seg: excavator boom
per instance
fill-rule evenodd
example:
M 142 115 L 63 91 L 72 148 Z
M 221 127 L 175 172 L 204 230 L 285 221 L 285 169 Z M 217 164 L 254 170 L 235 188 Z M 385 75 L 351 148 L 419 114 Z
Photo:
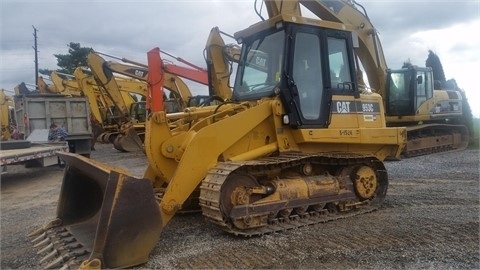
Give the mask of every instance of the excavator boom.
M 174 56 L 159 49 L 157 54 L 164 53 L 193 68 L 191 68 L 174 64 L 168 61 L 161 59 L 161 76 L 165 76 L 164 83 L 165 88 L 173 92 L 182 99 L 181 109 L 185 108 L 192 98 L 194 98 L 187 85 L 182 79 L 186 79 L 204 85 L 209 85 L 208 79 L 207 70 L 197 66 L 181 58 Z M 121 58 L 98 52 L 92 52 L 92 54 L 96 54 L 99 59 L 101 55 L 106 55 L 110 57 L 118 59 L 130 65 L 120 63 L 113 61 L 105 61 L 104 66 L 112 72 L 120 74 L 145 82 L 147 81 L 149 72 L 147 65 L 134 61 L 125 58 Z
M 82 95 L 77 81 L 75 80 L 73 75 L 61 73 L 56 71 L 53 71 L 50 75 L 50 79 L 51 79 L 54 87 L 50 88 L 53 89 L 58 93 L 67 96 L 80 96 Z
M 119 132 L 113 140 L 115 148 L 120 151 L 134 151 L 138 149 L 143 149 L 143 143 L 135 127 L 135 122 L 131 119 L 130 110 L 131 106 L 135 103 L 135 101 L 129 92 L 121 91 L 116 79 L 113 74 L 113 73 L 106 65 L 105 60 L 95 53 L 90 53 L 87 57 L 87 61 L 96 81 L 106 92 L 112 101 L 117 111 L 115 116 L 117 124 L 119 127 Z M 140 129 L 143 129 L 143 124 L 141 124 Z

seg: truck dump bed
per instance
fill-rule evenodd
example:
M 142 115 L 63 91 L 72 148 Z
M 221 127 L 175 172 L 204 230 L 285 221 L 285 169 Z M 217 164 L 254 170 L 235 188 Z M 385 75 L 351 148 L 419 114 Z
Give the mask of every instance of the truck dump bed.
M 37 95 L 32 94 L 30 95 L 18 95 L 14 97 L 16 118 L 17 120 L 17 127 L 20 133 L 26 138 L 35 130 L 44 129 L 48 130 L 52 123 L 66 130 L 68 134 L 67 140 L 71 152 L 88 156 L 90 155 L 92 136 L 92 130 L 90 120 L 90 109 L 86 97 L 71 97 L 60 95 Z

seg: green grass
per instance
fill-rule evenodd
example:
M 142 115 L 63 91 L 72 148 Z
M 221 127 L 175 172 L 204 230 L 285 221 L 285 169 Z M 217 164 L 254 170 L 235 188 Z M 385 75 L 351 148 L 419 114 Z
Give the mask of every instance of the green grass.
M 473 148 L 480 148 L 480 118 L 473 118 L 473 124 L 474 134 L 472 139 L 471 140 L 470 147 Z

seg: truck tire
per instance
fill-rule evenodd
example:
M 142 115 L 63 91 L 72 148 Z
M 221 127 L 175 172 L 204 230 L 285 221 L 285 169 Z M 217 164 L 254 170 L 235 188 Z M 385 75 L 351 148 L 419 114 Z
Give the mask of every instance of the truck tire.
M 31 142 L 27 140 L 11 140 L 7 141 L 1 141 L 0 144 L 0 149 L 4 150 L 19 149 L 30 148 L 31 146 Z

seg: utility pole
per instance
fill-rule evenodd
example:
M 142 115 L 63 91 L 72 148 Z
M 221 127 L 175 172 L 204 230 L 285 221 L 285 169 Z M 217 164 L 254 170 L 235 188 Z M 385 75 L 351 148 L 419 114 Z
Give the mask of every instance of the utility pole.
M 34 38 L 34 45 L 32 48 L 34 49 L 35 53 L 35 74 L 34 81 L 37 88 L 38 90 L 38 84 L 37 80 L 38 76 L 38 55 L 37 38 L 37 32 L 38 30 L 32 25 L 34 32 L 33 34 Z

